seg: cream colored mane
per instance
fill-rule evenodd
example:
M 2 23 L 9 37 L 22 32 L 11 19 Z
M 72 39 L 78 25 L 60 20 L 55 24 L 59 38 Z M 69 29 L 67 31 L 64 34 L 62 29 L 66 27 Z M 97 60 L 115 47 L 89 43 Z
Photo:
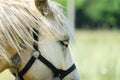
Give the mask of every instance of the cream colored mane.
M 33 0 L 0 0 L 0 56 L 4 56 L 4 58 L 6 54 L 4 53 L 7 53 L 5 49 L 5 47 L 9 45 L 16 50 L 19 54 L 21 53 L 20 50 L 22 49 L 20 44 L 22 44 L 24 46 L 32 48 L 32 44 L 34 41 L 32 33 L 34 30 L 32 29 L 37 29 L 39 32 L 40 36 L 44 36 L 45 37 L 50 36 L 54 36 L 56 38 L 60 39 L 60 36 L 66 35 L 70 36 L 71 40 L 73 38 L 72 35 L 71 28 L 68 24 L 65 15 L 64 15 L 60 5 L 54 2 L 49 0 L 48 4 L 49 8 L 48 15 L 46 16 L 42 15 L 42 13 L 38 11 L 38 10 L 35 6 Z

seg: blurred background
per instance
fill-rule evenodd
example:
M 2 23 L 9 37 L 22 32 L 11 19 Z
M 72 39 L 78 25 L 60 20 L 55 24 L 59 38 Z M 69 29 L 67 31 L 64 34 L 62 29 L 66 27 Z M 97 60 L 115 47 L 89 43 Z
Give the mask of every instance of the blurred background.
M 85 29 L 120 29 L 120 21 L 119 23 L 120 17 L 120 0 L 54 0 L 57 1 L 63 5 L 64 11 L 66 11 L 66 15 L 70 10 L 73 11 L 70 9 L 74 9 L 71 7 L 74 7 L 75 15 L 74 14 L 75 18 L 75 26 L 76 28 Z M 72 11 L 71 13 L 73 13 Z
M 76 63 L 81 80 L 120 80 L 120 44 L 120 30 L 119 32 L 120 26 L 120 0 L 54 0 L 56 1 L 63 5 L 63 9 L 68 17 L 69 20 L 74 30 L 75 34 L 75 38 L 76 42 L 74 47 L 74 52 L 73 56 Z M 2 79 L 7 80 L 6 78 L 10 73 L 3 72 L 0 76 L 0 80 Z M 12 74 L 9 78 L 9 79 L 10 80 L 12 80 Z
M 75 38 L 76 42 L 74 47 L 75 47 L 73 56 L 77 66 L 80 76 L 81 80 L 120 80 L 120 63 L 119 59 L 120 55 L 120 31 L 119 32 L 120 26 L 120 0 L 55 0 L 58 1 L 61 5 L 62 3 L 65 12 L 67 16 L 75 31 Z

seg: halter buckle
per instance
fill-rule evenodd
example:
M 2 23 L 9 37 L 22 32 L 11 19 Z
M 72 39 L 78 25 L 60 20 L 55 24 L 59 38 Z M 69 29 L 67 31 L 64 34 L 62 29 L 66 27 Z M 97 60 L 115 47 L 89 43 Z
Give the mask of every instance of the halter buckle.
M 35 50 L 33 50 L 32 56 L 34 56 L 37 60 L 40 54 L 40 52 Z

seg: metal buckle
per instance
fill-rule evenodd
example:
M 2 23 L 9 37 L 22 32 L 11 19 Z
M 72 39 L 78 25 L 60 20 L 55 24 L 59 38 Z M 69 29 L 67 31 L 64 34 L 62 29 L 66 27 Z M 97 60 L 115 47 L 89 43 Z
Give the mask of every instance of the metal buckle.
M 33 56 L 34 56 L 37 60 L 40 54 L 40 52 L 35 50 L 33 50 L 32 55 Z

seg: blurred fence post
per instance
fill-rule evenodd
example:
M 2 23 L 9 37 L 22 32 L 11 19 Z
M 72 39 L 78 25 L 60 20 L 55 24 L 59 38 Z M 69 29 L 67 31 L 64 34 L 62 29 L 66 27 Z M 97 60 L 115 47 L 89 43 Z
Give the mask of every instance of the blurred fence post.
M 74 32 L 75 24 L 75 0 L 67 0 L 67 14 L 70 24 L 73 29 Z

